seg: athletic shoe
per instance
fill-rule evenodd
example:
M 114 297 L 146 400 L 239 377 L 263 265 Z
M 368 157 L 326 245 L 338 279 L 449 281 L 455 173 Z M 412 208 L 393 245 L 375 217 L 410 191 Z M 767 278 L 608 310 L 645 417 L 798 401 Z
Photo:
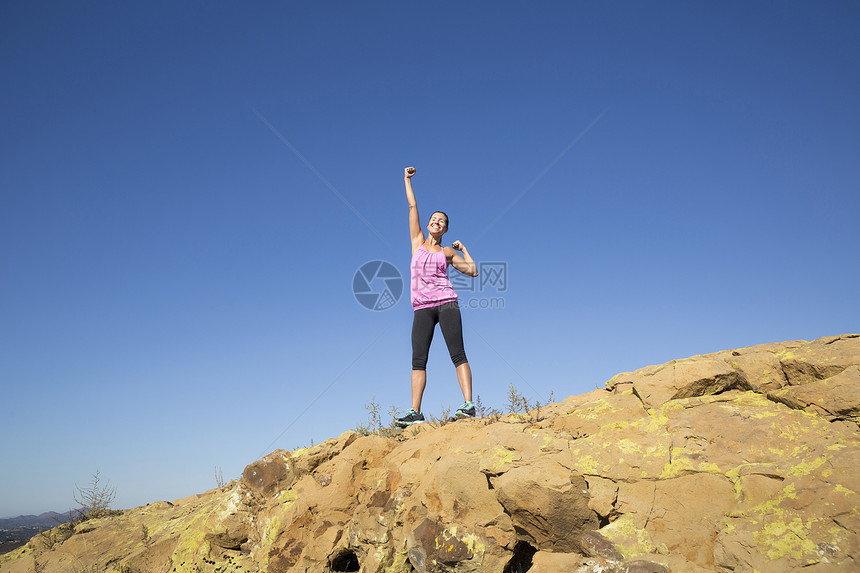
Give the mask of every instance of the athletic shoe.
M 425 420 L 424 416 L 420 412 L 416 412 L 414 409 L 410 408 L 404 416 L 395 419 L 395 425 L 402 428 L 415 424 L 424 422 Z
M 475 417 L 476 413 L 476 409 L 474 403 L 470 401 L 466 402 L 458 408 L 455 414 L 456 418 Z

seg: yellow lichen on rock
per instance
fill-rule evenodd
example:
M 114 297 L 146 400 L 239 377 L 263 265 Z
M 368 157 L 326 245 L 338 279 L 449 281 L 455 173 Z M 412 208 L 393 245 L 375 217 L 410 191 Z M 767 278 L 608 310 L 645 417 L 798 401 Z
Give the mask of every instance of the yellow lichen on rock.
M 643 555 L 658 552 L 658 548 L 653 542 L 649 533 L 645 530 L 637 527 L 633 519 L 625 516 L 622 517 L 603 527 L 598 530 L 601 534 L 611 541 L 625 557 Z
M 810 526 L 804 523 L 801 518 L 795 516 L 788 520 L 776 519 L 763 526 L 761 530 L 754 534 L 754 538 L 760 546 L 764 547 L 764 553 L 768 559 L 775 561 L 787 557 L 810 564 L 818 562 L 819 558 L 816 544 L 808 538 L 810 530 Z
M 183 525 L 183 529 L 171 557 L 176 573 L 195 573 L 200 570 L 201 558 L 207 556 L 210 548 L 209 542 L 205 540 L 206 534 L 204 527 L 206 521 L 209 516 L 208 512 L 201 512 Z
M 492 456 L 491 469 L 495 471 L 502 469 L 505 465 L 510 464 L 514 461 L 515 452 L 500 446 L 494 450 Z
M 289 489 L 281 492 L 277 495 L 276 500 L 279 503 L 288 508 L 298 499 L 298 495 L 293 489 Z
M 722 475 L 722 471 L 715 463 L 702 460 L 696 460 L 690 457 L 674 457 L 670 462 L 665 465 L 663 470 L 659 476 L 659 479 L 670 479 L 693 473 L 709 473 L 718 475 Z

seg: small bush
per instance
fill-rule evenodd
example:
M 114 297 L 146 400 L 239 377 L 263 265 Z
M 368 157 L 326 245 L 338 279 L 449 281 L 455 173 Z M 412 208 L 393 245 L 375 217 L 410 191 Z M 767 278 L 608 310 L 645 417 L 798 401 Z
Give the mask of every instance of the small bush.
M 355 426 L 354 430 L 358 435 L 362 436 L 366 436 L 370 434 L 371 430 L 368 424 L 360 423 Z
M 531 402 L 522 394 L 518 390 L 511 382 L 508 393 L 508 409 L 510 414 L 523 414 L 526 416 L 518 416 L 525 421 L 535 423 L 541 420 L 541 409 L 552 403 L 554 392 L 551 392 L 548 398 L 544 403 L 539 400 Z
M 476 410 L 476 417 L 483 418 L 489 418 L 493 421 L 498 421 L 499 417 L 504 413 L 500 410 L 495 408 L 490 408 L 484 405 L 481 400 L 480 395 L 476 395 L 474 402 Z
M 444 425 L 452 420 L 451 413 L 451 405 L 441 405 L 440 425 Z
M 94 518 L 113 514 L 109 507 L 115 499 L 116 493 L 115 488 L 108 483 L 102 483 L 99 470 L 95 471 L 90 482 L 89 487 L 83 488 L 76 486 L 76 492 L 73 494 L 74 500 L 80 507 L 77 511 L 78 514 L 74 520 L 79 522 Z
M 395 424 L 395 419 L 398 413 L 398 411 L 394 405 L 390 406 L 388 412 L 391 421 L 387 425 L 383 424 L 382 409 L 381 405 L 374 396 L 369 404 L 365 404 L 365 408 L 368 412 L 368 418 L 366 423 L 358 423 L 354 429 L 356 433 L 362 436 L 366 436 L 372 433 L 377 433 L 384 437 L 392 437 L 398 433 L 398 429 Z
M 369 411 L 369 425 L 372 431 L 376 431 L 382 428 L 381 415 L 380 417 L 381 405 L 376 400 L 374 395 L 371 400 L 370 404 L 365 405 L 365 409 Z

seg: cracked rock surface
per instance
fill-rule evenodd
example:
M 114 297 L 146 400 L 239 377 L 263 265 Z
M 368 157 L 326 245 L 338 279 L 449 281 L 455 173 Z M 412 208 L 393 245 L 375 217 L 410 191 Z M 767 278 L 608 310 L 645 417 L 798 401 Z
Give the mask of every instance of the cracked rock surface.
M 440 425 L 425 424 L 384 436 L 347 433 L 310 448 L 274 452 L 247 467 L 241 480 L 185 500 L 159 502 L 89 522 L 85 528 L 52 530 L 0 558 L 0 573 L 79 571 L 154 572 L 427 572 L 658 571 L 857 571 L 860 560 L 860 335 L 842 335 L 815 340 L 777 343 L 696 356 L 617 375 L 599 389 L 532 412 L 466 420 Z

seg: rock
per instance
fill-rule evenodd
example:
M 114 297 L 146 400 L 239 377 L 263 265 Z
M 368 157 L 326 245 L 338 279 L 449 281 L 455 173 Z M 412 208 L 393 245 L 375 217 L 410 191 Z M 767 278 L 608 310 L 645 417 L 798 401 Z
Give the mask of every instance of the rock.
M 314 470 L 321 464 L 331 459 L 356 440 L 358 436 L 355 431 L 347 431 L 337 438 L 326 440 L 320 444 L 310 447 L 297 449 L 290 453 L 293 464 L 293 470 L 300 476 L 310 473 Z
M 425 519 L 407 536 L 408 554 L 410 563 L 420 573 L 439 571 L 445 571 L 448 567 L 452 567 L 473 559 L 475 555 L 471 537 L 459 535 L 456 527 L 450 528 L 435 520 Z M 473 570 L 478 571 L 481 569 L 474 567 L 467 568 L 460 566 L 457 570 Z
M 243 495 L 242 488 L 234 486 L 224 492 L 232 495 L 222 496 L 222 500 L 207 517 L 204 527 L 205 534 L 204 539 L 212 545 L 229 550 L 239 550 L 248 539 L 250 534 L 250 525 L 253 518 L 252 511 L 253 501 L 249 495 Z
M 74 533 L 78 534 L 82 534 L 91 532 L 98 528 L 98 522 L 94 520 L 90 520 L 78 524 L 74 526 Z
M 306 448 L 301 448 L 291 452 L 278 450 L 247 466 L 244 471 L 242 481 L 245 486 L 259 496 L 267 497 L 278 491 L 289 489 L 297 479 L 304 475 L 309 474 L 321 464 L 331 459 L 356 440 L 357 434 L 351 430 L 334 439 L 330 439 L 320 444 Z M 321 482 L 326 479 L 321 476 Z
M 778 389 L 788 384 L 786 377 L 779 359 L 771 352 L 763 350 L 743 352 L 733 351 L 732 356 L 724 358 L 728 364 L 742 372 L 750 385 L 751 389 L 758 393 L 764 393 Z
M 631 373 L 620 374 L 607 383 L 607 388 L 611 390 L 621 383 L 632 384 L 635 393 L 647 407 L 658 407 L 669 400 L 716 394 L 732 389 L 752 389 L 743 372 L 734 368 L 718 357 L 695 357 L 689 359 L 673 361 L 661 366 L 644 368 Z
M 661 564 L 650 561 L 642 560 L 636 560 L 622 563 L 615 571 L 615 573 L 669 573 L 669 569 Z
M 71 570 L 157 572 L 171 571 L 301 573 L 360 570 L 378 573 L 501 573 L 528 570 L 532 573 L 574 571 L 586 573 L 682 571 L 692 573 L 724 571 L 805 572 L 852 570 L 860 560 L 860 344 L 860 335 L 847 335 L 719 351 L 620 374 L 600 389 L 541 408 L 541 415 L 468 420 L 390 436 L 345 434 L 309 448 L 276 451 L 246 467 L 243 477 L 227 486 L 170 503 L 160 502 L 41 534 L 22 547 L 0 557 L 0 573 L 57 573 Z
M 781 402 L 792 408 L 803 410 L 819 415 L 830 421 L 847 420 L 860 425 L 860 367 L 853 365 L 826 379 L 810 381 L 798 386 L 790 386 L 771 392 L 767 394 L 770 399 Z
M 256 494 L 263 497 L 267 497 L 280 490 L 288 489 L 295 481 L 297 476 L 293 469 L 292 460 L 288 452 L 281 450 L 276 450 L 258 461 L 247 466 L 243 472 L 242 483 Z
M 533 555 L 531 568 L 527 570 L 536 573 L 548 573 L 569 571 L 573 571 L 582 563 L 583 559 L 582 555 L 575 553 L 552 553 L 543 551 L 539 551 Z
M 587 481 L 559 464 L 545 461 L 533 465 L 514 468 L 492 481 L 498 500 L 512 518 L 519 537 L 529 542 L 539 550 L 563 552 L 572 552 L 578 549 L 581 535 L 598 527 L 598 517 L 588 506 Z
M 823 380 L 838 374 L 849 366 L 856 364 L 856 352 L 859 335 L 845 335 L 833 337 L 825 337 L 809 343 L 802 343 L 779 350 L 775 354 L 781 366 L 789 385 L 800 385 L 817 380 Z
M 583 554 L 588 557 L 599 557 L 609 561 L 613 561 L 618 562 L 623 561 L 624 557 L 612 543 L 603 535 L 595 531 L 589 531 L 582 535 L 580 539 L 580 547 Z
M 589 507 L 597 514 L 599 518 L 607 520 L 615 516 L 618 497 L 618 485 L 611 480 L 596 476 L 587 476 L 586 481 L 588 486 L 589 498 Z

